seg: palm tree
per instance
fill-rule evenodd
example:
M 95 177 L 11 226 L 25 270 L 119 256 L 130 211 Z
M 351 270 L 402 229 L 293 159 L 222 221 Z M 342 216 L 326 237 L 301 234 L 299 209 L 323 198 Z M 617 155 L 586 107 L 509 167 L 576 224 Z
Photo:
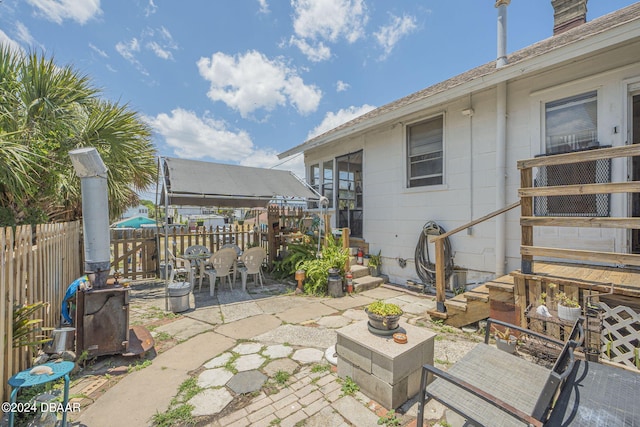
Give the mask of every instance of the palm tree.
M 99 90 L 93 87 L 89 78 L 68 66 L 57 66 L 53 59 L 37 53 L 24 54 L 0 46 L 0 226 L 34 222 L 73 220 L 81 216 L 80 180 L 75 176 L 68 154 L 71 149 L 87 146 L 95 146 L 109 169 L 108 178 L 110 216 L 115 218 L 128 207 L 139 203 L 136 191 L 145 189 L 155 182 L 156 174 L 155 149 L 151 141 L 150 127 L 128 106 L 101 99 Z

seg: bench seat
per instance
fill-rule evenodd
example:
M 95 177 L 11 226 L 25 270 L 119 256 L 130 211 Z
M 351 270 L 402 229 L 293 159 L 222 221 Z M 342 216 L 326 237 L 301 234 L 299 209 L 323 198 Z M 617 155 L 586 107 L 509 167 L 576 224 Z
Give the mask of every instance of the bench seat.
M 479 343 L 458 362 L 448 370 L 448 374 L 461 379 L 520 410 L 528 415 L 533 413 L 540 392 L 544 387 L 550 373 L 548 369 L 507 353 L 490 345 Z M 472 393 L 458 387 L 452 387 L 450 383 L 442 378 L 437 378 L 427 386 L 427 394 L 441 402 L 448 402 L 452 406 L 463 406 L 465 414 L 483 424 L 499 427 L 516 426 L 524 426 L 528 424 L 495 407 Z

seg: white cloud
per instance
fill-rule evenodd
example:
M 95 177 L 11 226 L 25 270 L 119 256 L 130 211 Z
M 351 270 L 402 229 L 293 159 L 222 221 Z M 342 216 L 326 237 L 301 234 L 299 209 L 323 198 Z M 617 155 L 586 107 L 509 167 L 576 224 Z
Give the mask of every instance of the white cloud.
M 352 106 L 345 109 L 342 109 L 335 113 L 331 112 L 328 112 L 322 122 L 308 133 L 307 139 L 310 139 L 339 126 L 343 124 L 376 108 L 376 107 L 366 104 L 359 107 Z
M 157 6 L 154 2 L 154 0 L 149 0 L 147 7 L 145 9 L 145 16 L 148 17 L 153 14 L 155 14 L 157 10 Z
M 100 8 L 100 0 L 27 0 L 30 4 L 38 9 L 40 15 L 44 16 L 45 18 L 58 24 L 62 24 L 65 19 L 69 19 L 77 22 L 82 25 L 103 12 Z
M 22 22 L 18 21 L 16 23 L 16 27 L 17 35 L 18 39 L 29 46 L 33 46 L 36 42 L 32 35 L 31 35 L 29 30 Z
M 165 60 L 173 60 L 173 56 L 172 51 L 177 50 L 178 46 L 174 41 L 169 31 L 164 26 L 156 29 L 151 28 L 147 28 L 141 33 L 140 38 L 133 37 L 129 42 L 118 42 L 115 47 L 118 53 L 137 68 L 144 76 L 149 76 L 150 74 L 137 57 L 137 54 L 141 53 L 143 48 L 154 53 L 159 58 Z
M 290 170 L 300 177 L 304 177 L 304 156 L 295 156 L 282 160 L 278 159 L 276 150 L 268 148 L 257 149 L 246 131 L 229 129 L 226 122 L 208 117 L 198 117 L 195 112 L 178 108 L 173 110 L 170 114 L 162 113 L 154 117 L 145 117 L 145 119 L 159 135 L 163 137 L 175 156 L 182 158 L 197 159 L 211 159 L 212 161 L 236 163 L 245 166 Z
M 20 44 L 15 41 L 9 37 L 5 32 L 0 29 L 0 44 L 7 46 L 11 51 L 16 52 L 24 52 L 24 51 L 20 45 Z
M 173 59 L 172 53 L 169 50 L 165 49 L 156 42 L 154 41 L 147 43 L 147 47 L 153 51 L 156 55 L 158 57 L 165 60 L 169 59 Z
M 374 35 L 379 45 L 383 48 L 384 53 L 380 59 L 385 59 L 391 52 L 395 46 L 403 36 L 409 34 L 417 29 L 416 19 L 415 17 L 406 15 L 401 18 L 397 16 L 392 15 L 390 24 L 385 26 L 381 26 L 378 32 L 374 33 Z
M 350 87 L 351 86 L 347 83 L 342 81 L 343 80 L 338 80 L 336 83 L 336 91 L 339 92 L 343 92 L 349 89 Z
M 89 43 L 89 47 L 94 51 L 100 56 L 104 58 L 108 58 L 109 57 L 107 53 L 103 50 L 99 48 L 92 43 Z
M 236 131 L 228 129 L 226 122 L 208 117 L 199 117 L 192 111 L 176 108 L 170 114 L 162 113 L 153 118 L 147 118 L 147 120 L 158 134 L 162 135 L 177 157 L 195 159 L 210 158 L 214 160 L 240 162 L 254 153 L 253 144 L 248 133 L 242 130 Z
M 255 110 L 262 109 L 272 112 L 277 106 L 293 105 L 300 114 L 306 114 L 316 111 L 323 93 L 314 85 L 305 85 L 297 70 L 289 67 L 280 59 L 270 59 L 256 51 L 249 51 L 242 55 L 230 56 L 220 52 L 215 53 L 209 58 L 202 57 L 196 62 L 201 76 L 210 82 L 210 86 L 207 96 L 214 101 L 222 101 L 231 108 L 236 110 L 245 118 L 249 117 Z
M 259 5 L 260 7 L 259 9 L 260 13 L 266 14 L 270 13 L 269 6 L 267 2 L 267 0 L 258 0 Z
M 364 28 L 368 20 L 367 11 L 363 0 L 291 0 L 291 4 L 294 11 L 294 20 L 293 24 L 296 40 L 301 39 L 306 43 L 298 42 L 294 43 L 311 59 L 316 61 L 320 58 L 328 59 L 330 55 L 329 48 L 321 44 L 322 40 L 334 43 L 340 39 L 344 39 L 352 43 L 364 36 Z M 323 55 L 318 55 L 319 51 Z
M 312 45 L 308 43 L 305 39 L 296 38 L 293 35 L 290 39 L 290 45 L 293 45 L 299 48 L 299 49 L 310 61 L 315 62 L 320 62 L 329 59 L 331 56 L 331 52 L 330 48 L 326 46 L 323 42 L 317 42 Z
M 139 72 L 145 76 L 149 76 L 149 73 L 139 60 L 137 59 L 136 54 L 140 52 L 140 44 L 137 38 L 132 38 L 128 43 L 124 42 L 118 42 L 115 47 L 117 52 L 125 59 L 133 65 L 134 65 Z
M 277 151 L 270 149 L 258 149 L 245 159 L 239 163 L 244 166 L 267 168 L 271 168 L 281 170 L 287 170 L 293 172 L 298 178 L 305 178 L 305 173 L 304 156 L 300 155 L 291 156 L 281 160 L 277 156 Z

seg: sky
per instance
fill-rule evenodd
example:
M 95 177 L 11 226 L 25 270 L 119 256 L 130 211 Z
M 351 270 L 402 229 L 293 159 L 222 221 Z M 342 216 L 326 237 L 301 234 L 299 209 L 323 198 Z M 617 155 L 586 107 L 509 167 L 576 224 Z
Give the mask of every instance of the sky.
M 137 112 L 153 128 L 153 141 L 160 156 L 290 170 L 304 178 L 303 155 L 280 160 L 276 155 L 361 114 L 495 59 L 497 15 L 493 0 L 113 0 L 5 0 L 0 2 L 0 41 L 20 50 L 43 52 L 60 65 L 70 65 L 89 77 L 105 98 L 125 104 Z M 550 0 L 513 0 L 508 7 L 507 51 L 512 52 L 552 36 L 553 10 Z M 590 0 L 587 17 L 588 21 L 634 3 L 630 0 Z

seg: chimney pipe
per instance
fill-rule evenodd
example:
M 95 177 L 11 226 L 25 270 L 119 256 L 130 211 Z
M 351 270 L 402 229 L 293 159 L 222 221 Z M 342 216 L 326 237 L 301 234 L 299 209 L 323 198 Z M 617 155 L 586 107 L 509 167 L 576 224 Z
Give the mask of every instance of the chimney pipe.
M 77 176 L 81 179 L 85 266 L 85 272 L 95 273 L 94 288 L 101 288 L 105 286 L 110 270 L 110 243 L 108 193 L 107 186 L 107 168 L 96 149 L 92 147 L 85 147 L 69 151 L 69 155 Z
M 511 0 L 497 0 L 494 6 L 498 9 L 497 32 L 497 55 L 496 68 L 500 68 L 507 65 L 507 7 L 510 3 Z
M 587 0 L 550 0 L 554 9 L 554 23 L 553 34 L 556 35 L 583 24 L 586 22 L 587 6 Z

